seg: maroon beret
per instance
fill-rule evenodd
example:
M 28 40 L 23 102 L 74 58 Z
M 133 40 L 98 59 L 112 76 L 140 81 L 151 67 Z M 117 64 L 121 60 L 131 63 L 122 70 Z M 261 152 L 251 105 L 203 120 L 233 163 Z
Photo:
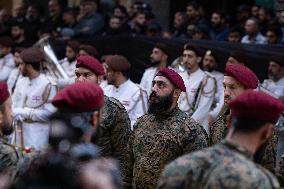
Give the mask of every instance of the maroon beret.
M 282 56 L 272 56 L 269 58 L 270 62 L 274 62 L 280 65 L 280 66 L 284 66 L 284 57 Z
M 227 64 L 225 70 L 225 75 L 234 77 L 236 80 L 246 87 L 250 89 L 254 89 L 258 87 L 259 81 L 257 77 L 254 72 L 247 67 L 243 65 L 239 64 Z
M 196 46 L 192 45 L 188 43 L 184 45 L 184 50 L 189 50 L 195 52 L 197 56 L 202 57 L 203 57 L 203 54 L 200 48 Z
M 23 61 L 23 62 L 28 63 L 39 63 L 39 62 L 43 61 L 44 57 L 44 55 L 43 51 L 42 51 L 38 48 L 31 47 L 33 48 L 28 48 L 23 50 L 20 54 L 20 56 Z
M 7 100 L 10 95 L 9 93 L 7 84 L 4 82 L 0 82 L 0 105 L 1 105 Z
M 77 59 L 76 68 L 83 67 L 88 69 L 95 73 L 98 76 L 103 75 L 105 74 L 104 69 L 101 63 L 95 58 L 94 57 L 85 55 L 86 56 L 81 56 L 77 57 Z
M 230 53 L 230 57 L 234 58 L 235 59 L 240 63 L 247 64 L 248 58 L 246 53 L 241 51 L 235 50 L 237 51 L 233 51 Z
M 71 40 L 67 42 L 67 46 L 68 46 L 76 52 L 80 51 L 79 50 L 80 44 L 78 41 L 75 40 Z
M 5 47 L 11 47 L 13 45 L 13 41 L 10 37 L 6 36 L 2 36 L 4 37 L 0 37 L 0 45 L 4 46 Z
M 66 87 L 57 93 L 57 95 L 53 98 L 52 103 L 54 106 L 60 109 L 65 109 L 74 111 L 79 112 L 88 112 L 101 109 L 104 103 L 104 94 L 102 89 L 97 85 L 91 83 L 85 82 L 78 82 L 80 83 L 75 83 Z
M 120 55 L 111 55 L 106 58 L 106 65 L 110 68 L 115 71 L 128 71 L 130 69 L 131 65 L 125 57 Z
M 85 44 L 81 44 L 83 45 L 80 45 L 79 50 L 83 50 L 88 54 L 91 56 L 97 57 L 98 56 L 98 52 L 96 48 L 94 46 Z
M 232 111 L 232 117 L 251 119 L 266 121 L 268 122 L 275 123 L 277 122 L 280 116 L 281 112 L 283 112 L 284 111 L 284 107 L 283 103 L 279 100 L 263 92 L 258 92 L 251 90 L 245 92 L 237 97 L 231 102 L 230 101 L 229 106 Z
M 173 85 L 177 88 L 184 92 L 186 92 L 186 88 L 184 82 L 182 78 L 178 73 L 171 69 L 167 68 L 163 68 L 157 72 L 156 76 L 163 76 L 170 80 Z
M 155 46 L 155 48 L 158 48 L 159 49 L 169 56 L 170 54 L 170 50 L 167 45 L 161 42 L 157 42 Z

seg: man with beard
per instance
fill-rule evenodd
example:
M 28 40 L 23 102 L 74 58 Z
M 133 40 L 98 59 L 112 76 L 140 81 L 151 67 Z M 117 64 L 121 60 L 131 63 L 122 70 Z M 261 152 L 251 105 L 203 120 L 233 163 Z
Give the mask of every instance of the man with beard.
M 268 75 L 268 79 L 265 79 L 261 86 L 262 87 L 275 97 L 280 99 L 283 103 L 284 101 L 284 57 L 282 56 L 273 56 L 269 58 Z M 281 116 L 280 120 L 278 123 L 279 128 L 283 131 L 278 133 L 278 137 L 277 156 L 277 166 L 279 162 L 281 155 L 284 154 L 284 141 L 283 130 L 284 120 L 283 116 Z
M 201 61 L 203 56 L 201 51 L 199 48 L 188 43 L 184 46 L 183 55 L 183 64 L 185 64 L 187 68 L 187 72 L 181 73 L 181 76 L 185 82 L 187 87 L 187 91 L 181 94 L 179 101 L 179 108 L 183 111 L 190 115 L 193 119 L 203 126 L 205 130 L 209 133 L 209 129 L 208 116 L 214 100 L 215 99 L 215 95 L 217 91 L 217 83 L 215 77 L 210 74 L 210 73 L 202 71 L 200 68 Z
M 242 94 L 229 103 L 230 108 L 232 111 L 233 118 L 232 127 L 225 140 L 220 143 L 208 148 L 188 154 L 179 158 L 167 165 L 160 179 L 158 189 L 178 189 L 182 188 L 207 189 L 211 188 L 234 189 L 245 189 L 260 188 L 271 189 L 280 188 L 279 184 L 275 176 L 267 170 L 252 161 L 254 155 L 260 147 L 269 140 L 273 133 L 273 126 L 278 120 L 281 113 L 284 109 L 284 105 L 277 99 L 267 94 L 250 90 Z
M 71 40 L 67 42 L 66 50 L 65 51 L 65 56 L 66 56 L 62 61 L 61 59 L 61 64 L 64 70 L 68 76 L 70 78 L 66 79 L 60 79 L 56 82 L 59 87 L 62 88 L 73 83 L 74 83 L 75 78 L 75 74 L 76 58 L 79 51 L 79 49 L 80 43 L 74 40 Z
M 131 121 L 132 130 L 134 124 L 138 118 L 145 114 L 147 110 L 147 103 L 148 99 L 146 91 L 145 91 L 129 79 L 131 65 L 125 57 L 120 55 L 111 55 L 106 58 L 105 64 L 107 73 L 106 74 L 106 78 L 109 85 L 104 88 L 104 91 L 106 96 L 115 98 L 120 101 L 120 102 L 125 108 Z
M 243 93 L 248 90 L 256 89 L 259 83 L 257 76 L 248 68 L 242 65 L 238 64 L 227 64 L 225 71 L 224 82 L 223 80 L 224 92 L 224 106 L 219 115 L 217 119 L 210 127 L 210 135 L 209 140 L 210 146 L 219 143 L 223 139 L 224 139 L 228 131 L 231 126 L 231 120 L 232 118 L 231 111 L 228 106 L 229 102 L 230 102 Z M 275 134 L 254 154 L 254 161 L 259 164 L 268 169 L 269 171 L 274 172 L 275 165 L 276 161 L 276 146 L 277 138 Z
M 9 144 L 7 142 L 4 137 L 11 134 L 13 132 L 12 119 L 12 112 L 11 105 L 12 103 L 7 84 L 3 82 L 0 82 L 0 167 L 1 167 L 0 171 L 0 175 L 5 175 L 9 176 L 8 180 L 13 180 L 17 171 L 17 167 L 20 156 L 17 152 L 15 148 Z M 1 181 L 3 181 L 2 178 Z
M 12 23 L 11 30 L 11 36 L 13 40 L 13 49 L 15 49 L 17 47 L 25 47 L 25 48 L 33 46 L 31 45 L 34 43 L 26 39 L 25 34 L 25 26 L 23 22 L 16 22 L 16 21 Z
M 163 68 L 156 74 L 152 84 L 152 92 L 150 96 L 148 113 L 137 120 L 131 139 L 134 166 L 133 171 L 133 188 L 140 189 L 154 189 L 157 184 L 159 176 L 165 165 L 181 155 L 201 149 L 207 146 L 207 135 L 205 130 L 196 122 L 185 113 L 180 110 L 177 105 L 177 102 L 181 92 L 185 92 L 186 90 L 183 80 L 179 74 L 168 68 Z
M 225 41 L 227 39 L 229 32 L 229 30 L 227 26 L 226 25 L 225 14 L 220 11 L 215 11 L 212 13 L 211 20 L 211 28 L 209 32 L 209 35 L 210 39 L 220 41 Z
M 223 83 L 224 93 L 224 105 L 217 119 L 210 127 L 210 132 L 209 141 L 210 145 L 216 144 L 218 143 L 223 139 L 224 139 L 227 133 L 229 125 L 227 125 L 231 119 L 230 110 L 228 106 L 228 103 L 235 98 L 247 90 L 253 89 L 257 88 L 258 84 L 258 79 L 254 72 L 252 71 L 248 68 L 240 64 L 227 64 L 225 70 Z
M 218 61 L 216 52 L 213 50 L 210 50 L 206 51 L 202 64 L 203 70 L 208 72 L 215 77 L 215 78 L 217 82 L 217 92 L 215 95 L 215 99 L 208 117 L 208 121 L 209 125 L 214 121 L 220 112 L 223 106 L 224 102 L 224 95 L 223 82 L 224 74 L 220 72 L 215 70 L 217 67 L 217 61 Z
M 8 37 L 2 36 L 4 37 L 0 37 L 0 81 L 6 81 L 8 78 L 10 73 L 15 66 L 14 60 L 13 56 L 11 52 L 12 44 L 12 39 L 9 37 Z
M 264 80 L 262 86 L 273 94 L 279 97 L 283 97 L 284 95 L 284 57 L 280 56 L 273 56 L 269 58 L 268 75 L 268 79 Z
M 132 176 L 132 163 L 130 157 L 130 153 L 129 138 L 131 130 L 130 120 L 128 116 L 127 112 L 124 107 L 119 101 L 115 99 L 110 97 L 104 96 L 104 105 L 102 109 L 102 124 L 97 128 L 98 138 L 91 142 L 93 142 L 100 147 L 103 156 L 110 156 L 115 158 L 119 160 L 120 166 L 122 173 L 124 185 L 124 188 L 131 188 Z M 99 84 L 104 74 L 104 69 L 102 65 L 98 60 L 93 57 L 89 56 L 79 56 L 77 60 L 75 73 L 76 77 L 75 79 L 76 83 L 81 82 L 89 82 L 93 84 Z
M 153 66 L 145 70 L 141 80 L 140 85 L 144 90 L 146 90 L 148 95 L 150 95 L 152 86 L 152 80 L 153 80 L 156 73 L 161 69 L 165 67 L 167 67 L 168 63 L 169 54 L 170 51 L 167 45 L 163 43 L 159 42 L 158 42 L 153 49 L 151 54 L 150 56 L 150 60 Z
M 46 76 L 40 73 L 41 63 L 43 59 L 43 52 L 36 48 L 29 48 L 21 51 L 20 57 L 24 61 L 20 63 L 19 68 L 21 73 L 24 77 L 18 82 L 12 97 L 13 103 L 13 112 L 14 120 L 19 128 L 18 132 L 15 132 L 13 143 L 18 146 L 22 148 L 32 148 L 38 151 L 42 150 L 48 144 L 49 126 L 49 122 L 48 117 L 57 110 L 55 107 L 51 105 L 50 100 L 55 96 L 56 92 L 56 88 L 46 77 Z

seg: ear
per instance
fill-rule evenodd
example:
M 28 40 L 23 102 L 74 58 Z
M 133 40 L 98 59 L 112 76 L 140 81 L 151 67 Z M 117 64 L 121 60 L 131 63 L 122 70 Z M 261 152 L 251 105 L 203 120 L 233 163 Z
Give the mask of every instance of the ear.
M 100 85 L 103 78 L 103 76 L 98 76 L 97 79 L 97 84 Z
M 197 62 L 200 63 L 202 59 L 202 57 L 198 56 L 197 58 Z
M 269 139 L 270 139 L 273 133 L 273 124 L 269 123 L 268 123 L 264 125 L 262 129 L 261 127 L 260 134 L 260 138 L 262 142 L 263 143 L 264 143 Z
M 99 111 L 94 111 L 92 115 L 92 124 L 94 129 L 98 129 L 97 128 L 99 125 L 100 120 L 100 116 Z
M 180 94 L 181 94 L 181 90 L 179 89 L 174 89 L 173 97 L 178 98 L 179 98 Z
M 163 58 L 162 58 L 165 62 L 168 58 L 168 55 L 167 54 L 163 54 Z

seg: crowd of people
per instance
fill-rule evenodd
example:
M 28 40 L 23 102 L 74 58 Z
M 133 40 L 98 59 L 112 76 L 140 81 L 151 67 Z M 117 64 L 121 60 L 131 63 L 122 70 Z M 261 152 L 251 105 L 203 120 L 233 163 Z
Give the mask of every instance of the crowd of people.
M 87 38 L 101 36 L 110 36 L 122 34 L 137 34 L 168 38 L 178 38 L 202 40 L 210 40 L 236 42 L 248 44 L 283 44 L 284 12 L 275 13 L 273 6 L 269 7 L 255 5 L 251 6 L 244 4 L 239 6 L 235 14 L 230 14 L 217 10 L 211 10 L 211 12 L 204 12 L 204 8 L 196 1 L 190 1 L 183 10 L 177 11 L 174 15 L 173 20 L 169 20 L 169 27 L 162 27 L 158 20 L 156 19 L 155 14 L 150 5 L 141 1 L 135 2 L 128 8 L 118 2 L 112 4 L 106 5 L 100 11 L 101 3 L 97 0 L 90 0 L 84 1 L 77 7 L 64 7 L 60 0 L 48 0 L 47 14 L 44 14 L 43 8 L 37 4 L 25 3 L 15 5 L 15 12 L 14 16 L 9 15 L 8 11 L 4 8 L 0 9 L 0 35 L 8 35 L 12 37 L 16 46 L 22 46 L 27 47 L 37 40 L 43 35 L 50 35 L 61 40 L 66 40 L 74 38 Z
M 249 68 L 246 56 L 243 51 L 232 51 L 227 59 L 224 74 L 216 70 L 219 61 L 213 48 L 203 51 L 197 46 L 187 42 L 183 47 L 182 52 L 172 63 L 170 59 L 170 48 L 162 41 L 158 41 L 148 53 L 150 65 L 144 72 L 140 83 L 133 82 L 130 77 L 132 64 L 125 56 L 118 54 L 106 54 L 100 55 L 94 46 L 80 42 L 80 38 L 131 33 L 172 38 L 206 39 L 255 44 L 280 44 L 282 39 L 281 22 L 281 12 L 279 21 L 271 9 L 255 6 L 251 7 L 244 5 L 240 6 L 235 20 L 226 16 L 219 11 L 213 11 L 210 23 L 206 18 L 200 6 L 195 2 L 189 2 L 185 12 L 177 12 L 174 17 L 173 26 L 170 30 L 163 30 L 156 21 L 150 6 L 142 2 L 135 2 L 128 11 L 123 5 L 116 5 L 109 15 L 97 12 L 98 2 L 94 0 L 83 0 L 78 9 L 64 9 L 57 0 L 48 0 L 48 16 L 44 19 L 36 5 L 18 4 L 15 17 L 5 16 L 5 9 L 0 10 L 0 188 L 78 188 L 111 189 L 134 188 L 138 189 L 219 188 L 279 188 L 284 185 L 284 143 L 283 139 L 284 83 L 284 56 L 269 56 L 267 79 L 261 82 L 254 71 Z M 46 38 L 66 41 L 64 59 L 55 62 L 51 50 L 34 41 L 47 39 Z M 277 28 L 279 32 L 273 41 L 271 28 Z

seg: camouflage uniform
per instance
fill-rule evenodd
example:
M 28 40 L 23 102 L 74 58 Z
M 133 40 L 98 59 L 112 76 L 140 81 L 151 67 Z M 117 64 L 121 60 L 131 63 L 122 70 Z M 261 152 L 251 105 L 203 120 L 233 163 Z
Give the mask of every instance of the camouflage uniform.
M 99 137 L 96 143 L 100 148 L 103 156 L 110 156 L 115 158 L 120 161 L 123 178 L 125 188 L 131 188 L 132 178 L 132 168 L 133 170 L 130 153 L 129 138 L 131 130 L 130 120 L 126 111 L 123 105 L 117 100 L 113 98 L 104 96 L 105 105 L 102 111 L 102 125 L 98 129 Z
M 276 178 L 267 170 L 252 161 L 253 155 L 244 148 L 240 146 L 232 144 L 226 141 L 222 141 L 222 142 L 212 147 L 180 157 L 168 165 L 166 167 L 159 181 L 158 189 L 180 189 L 184 188 L 205 189 L 218 189 L 222 188 L 239 189 L 250 189 L 263 188 L 267 189 L 274 188 L 279 188 L 279 184 Z
M 0 139 L 0 174 L 4 174 L 9 176 L 11 181 L 13 181 L 14 180 L 19 168 L 19 161 L 21 156 L 20 155 L 15 148 L 7 143 L 2 139 Z
M 212 124 L 210 127 L 209 144 L 209 145 L 213 145 L 218 143 L 225 138 L 226 135 L 228 131 L 227 122 L 227 118 L 230 112 L 229 108 L 226 106 L 224 106 L 221 111 L 217 119 Z
M 267 142 L 258 150 L 254 156 L 254 161 L 259 164 L 261 165 L 273 173 L 275 173 L 276 159 L 277 140 L 277 136 L 275 132 L 271 139 Z M 227 123 L 229 119 L 228 117 L 230 116 L 230 112 L 229 108 L 225 107 L 224 107 L 221 112 L 217 119 L 210 127 L 210 129 L 209 144 L 212 145 L 216 144 L 220 142 L 226 137 L 228 130 Z
M 284 153 L 281 157 L 281 161 L 280 162 L 279 167 L 276 172 L 276 176 L 277 176 L 280 183 L 283 188 L 284 184 Z
M 176 158 L 184 154 L 207 147 L 207 135 L 205 129 L 179 109 L 177 108 L 169 113 L 157 116 L 147 114 L 140 118 L 138 120 L 135 125 L 131 141 L 134 159 L 133 172 L 134 177 L 133 180 L 133 188 L 150 189 L 155 188 L 157 184 L 159 176 L 165 165 Z

